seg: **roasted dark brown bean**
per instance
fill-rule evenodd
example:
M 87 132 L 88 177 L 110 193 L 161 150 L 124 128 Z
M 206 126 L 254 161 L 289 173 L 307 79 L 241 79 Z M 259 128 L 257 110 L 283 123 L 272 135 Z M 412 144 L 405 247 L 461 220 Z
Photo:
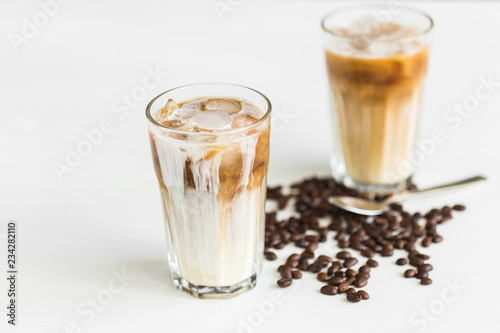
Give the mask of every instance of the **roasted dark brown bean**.
M 335 276 L 331 278 L 326 281 L 328 284 L 333 285 L 338 285 L 344 281 L 344 278 L 339 276 Z
M 328 277 L 327 273 L 323 272 L 322 272 L 317 275 L 317 279 L 322 282 L 326 281 L 328 278 Z
M 359 290 L 358 289 L 357 294 L 360 295 L 363 300 L 368 300 L 370 298 L 369 294 L 365 291 L 363 290 Z
M 359 279 L 359 278 L 354 281 L 354 283 L 355 287 L 360 288 L 366 286 L 367 282 L 367 280 L 365 279 Z
M 344 281 L 345 282 L 340 283 L 338 287 L 338 291 L 341 292 L 345 292 L 349 287 L 349 283 Z
M 404 276 L 407 278 L 411 278 L 416 276 L 416 271 L 413 269 L 408 269 L 404 272 Z
M 362 296 L 356 293 L 352 294 L 350 294 L 346 297 L 348 301 L 353 302 L 357 302 L 361 301 L 362 297 Z
M 292 279 L 290 278 L 283 278 L 279 280 L 278 279 L 277 283 L 279 287 L 284 288 L 289 287 L 292 283 Z
M 431 279 L 426 277 L 426 278 L 421 279 L 420 283 L 423 285 L 428 285 L 432 284 L 432 280 Z
M 407 260 L 403 258 L 399 258 L 396 262 L 396 264 L 402 266 L 407 264 Z
M 336 256 L 337 259 L 346 259 L 351 258 L 351 254 L 349 252 L 345 251 L 340 251 L 342 252 L 338 252 Z
M 294 279 L 298 279 L 302 278 L 302 274 L 301 271 L 297 270 L 293 270 L 295 271 L 292 271 L 292 278 Z
M 357 264 L 358 262 L 358 260 L 356 258 L 352 257 L 351 258 L 347 258 L 344 262 L 344 267 L 347 267 L 345 268 L 351 267 Z
M 372 270 L 371 269 L 369 266 L 365 265 L 364 265 L 359 268 L 359 272 L 364 272 L 368 273 Z
M 324 285 L 320 290 L 321 293 L 325 295 L 336 295 L 338 292 L 337 288 L 331 285 Z
M 352 287 L 348 288 L 345 292 L 347 296 L 348 295 L 356 293 L 356 290 L 353 288 Z
M 265 254 L 265 258 L 270 261 L 273 261 L 277 259 L 277 257 L 275 253 L 273 252 L 266 252 Z

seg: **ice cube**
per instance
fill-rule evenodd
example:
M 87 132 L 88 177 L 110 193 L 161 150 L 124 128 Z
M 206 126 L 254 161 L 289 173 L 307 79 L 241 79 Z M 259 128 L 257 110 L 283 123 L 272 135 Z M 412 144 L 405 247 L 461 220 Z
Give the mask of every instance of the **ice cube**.
M 263 112 L 261 109 L 254 105 L 246 102 L 242 102 L 242 109 L 240 114 L 248 115 L 249 116 L 254 118 L 259 119 L 263 116 Z
M 170 119 L 167 119 L 172 116 L 178 109 L 178 105 L 177 104 L 174 100 L 170 99 L 169 99 L 165 106 L 164 106 L 156 116 L 155 119 L 160 122 L 166 121 Z
M 193 100 L 185 103 L 181 105 L 181 112 L 185 112 L 186 111 L 190 112 L 193 111 L 197 111 L 202 110 L 203 107 L 207 100 L 208 99 L 196 99 L 198 100 Z
M 233 119 L 231 124 L 231 128 L 240 128 L 249 126 L 259 120 L 251 116 L 244 114 L 240 114 L 242 115 L 239 115 Z
M 161 124 L 169 128 L 176 129 L 177 129 L 183 126 L 183 124 L 181 121 L 177 120 L 163 120 L 158 122 L 162 123 Z
M 240 111 L 241 109 L 241 105 L 237 101 L 221 98 L 214 98 L 212 99 L 208 99 L 204 105 L 204 110 L 214 110 L 223 111 L 230 115 L 231 115 Z
M 226 112 L 222 111 L 203 111 L 205 112 L 200 112 L 194 115 L 191 119 L 191 123 L 196 126 L 202 129 L 215 130 L 219 130 L 228 128 L 230 126 L 232 119 Z

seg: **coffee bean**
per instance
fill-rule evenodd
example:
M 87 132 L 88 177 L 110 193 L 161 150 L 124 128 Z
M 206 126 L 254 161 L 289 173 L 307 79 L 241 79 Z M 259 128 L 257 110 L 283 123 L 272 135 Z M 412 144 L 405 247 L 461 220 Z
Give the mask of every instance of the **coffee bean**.
M 336 273 L 336 272 L 341 268 L 335 265 L 333 265 L 329 267 L 327 271 L 327 274 L 331 276 L 332 275 Z
M 423 264 L 419 266 L 418 269 L 424 271 L 428 272 L 429 271 L 433 270 L 433 268 L 431 264 Z
M 380 217 L 376 217 L 374 220 L 374 222 L 375 224 L 380 226 L 384 225 L 388 223 L 388 220 L 386 218 Z
M 337 288 L 331 285 L 324 285 L 320 290 L 321 293 L 325 295 L 336 295 L 338 292 Z
M 284 266 L 284 268 L 280 270 L 279 271 L 280 274 L 282 278 L 290 278 L 292 277 L 291 273 L 292 274 L 291 268 L 287 266 Z M 280 267 L 282 267 L 281 265 Z
M 306 247 L 306 251 L 314 252 L 318 247 L 318 243 L 316 242 L 312 242 Z
M 351 258 L 351 254 L 349 252 L 345 251 L 342 251 L 337 253 L 336 258 L 341 259 L 346 259 Z
M 352 258 L 347 258 L 344 262 L 344 267 L 349 268 L 347 267 L 351 267 L 357 264 L 358 262 L 359 261 L 355 258 L 351 257 Z
M 403 208 L 401 204 L 393 203 L 391 205 L 390 203 L 390 208 L 393 210 L 401 212 Z
M 366 280 L 370 278 L 370 274 L 366 272 L 360 272 L 355 276 L 359 279 L 366 279 Z
M 345 292 L 347 296 L 348 295 L 356 293 L 356 290 L 353 288 L 352 287 L 348 288 Z
M 409 183 L 407 186 L 408 191 L 412 192 L 417 190 L 419 188 L 413 183 Z
M 363 290 L 359 290 L 358 289 L 357 294 L 360 295 L 363 300 L 368 300 L 370 298 L 369 294 L 365 291 Z
M 286 245 L 282 242 L 275 244 L 274 247 L 276 249 L 281 249 Z
M 415 244 L 412 242 L 407 242 L 405 246 L 405 250 L 410 251 L 415 251 L 416 249 Z
M 291 260 L 287 260 L 286 264 L 285 265 L 292 268 L 296 268 L 299 264 L 299 261 Z
M 292 283 L 292 279 L 290 278 L 283 278 L 279 280 L 278 279 L 277 283 L 279 287 L 284 288 L 289 287 Z
M 308 270 L 314 273 L 317 273 L 321 271 L 321 267 L 318 265 L 314 263 L 312 264 L 310 264 L 307 269 Z
M 337 260 L 337 261 L 332 262 L 332 266 L 335 265 L 339 267 L 340 268 L 344 268 L 343 262 Z
M 300 259 L 300 255 L 295 253 L 295 254 L 290 255 L 287 260 L 288 261 L 298 261 Z
M 277 257 L 275 253 L 273 252 L 266 252 L 265 254 L 265 258 L 270 261 L 273 261 L 277 259 Z
M 336 272 L 335 275 L 335 276 L 346 277 L 346 273 L 347 272 L 343 271 L 340 270 Z
M 432 284 L 432 280 L 430 278 L 426 277 L 422 279 L 421 278 L 420 284 L 424 285 L 428 285 Z
M 307 251 L 305 251 L 301 254 L 301 258 L 304 258 L 309 259 L 314 258 L 314 253 L 311 251 L 305 250 Z
M 318 237 L 313 235 L 307 235 L 309 236 L 305 236 L 304 239 L 309 242 L 316 242 L 318 241 Z
M 322 272 L 317 275 L 317 279 L 321 282 L 323 282 L 327 280 L 328 278 L 328 277 L 327 273 L 323 272 Z
M 309 265 L 308 264 L 307 260 L 299 262 L 299 264 L 297 268 L 301 270 L 302 271 L 306 271 Z
M 439 235 L 436 235 L 432 237 L 433 244 L 434 243 L 438 243 L 442 242 L 443 238 L 443 237 Z
M 370 268 L 369 266 L 364 265 L 359 268 L 359 272 L 369 273 L 371 269 Z
M 441 210 L 441 214 L 446 215 L 446 214 L 450 214 L 452 212 L 452 208 L 448 206 L 444 206 Z
M 456 211 L 463 211 L 467 208 L 465 206 L 460 204 L 457 204 L 453 206 L 452 209 Z
M 362 251 L 360 252 L 362 256 L 369 258 L 373 257 L 375 255 L 374 251 L 373 251 L 369 249 L 362 249 L 364 250 L 360 250 Z
M 424 262 L 424 260 L 415 256 L 413 257 L 411 257 L 409 262 L 410 264 L 411 265 L 417 267 L 423 264 Z
M 301 271 L 297 270 L 293 270 L 295 271 L 292 271 L 292 278 L 295 279 L 300 279 L 302 278 L 302 274 Z
M 419 279 L 427 278 L 429 276 L 428 272 L 419 270 L 417 273 L 416 278 Z
M 338 241 L 339 241 L 343 239 L 346 239 L 344 238 L 348 236 L 347 235 L 346 233 L 342 231 L 342 232 L 337 233 L 337 235 L 333 238 Z
M 345 292 L 349 287 L 349 283 L 345 281 L 341 283 L 338 286 L 338 291 L 341 292 Z
M 404 276 L 407 278 L 410 278 L 415 277 L 417 272 L 413 269 L 408 269 L 404 272 Z
M 396 262 L 396 264 L 402 266 L 407 264 L 407 260 L 403 258 L 399 258 Z
M 326 281 L 327 283 L 331 285 L 336 285 L 334 286 L 338 285 L 344 281 L 344 278 L 337 276 L 335 276 L 331 278 Z
M 381 253 L 381 256 L 384 257 L 389 257 L 393 255 L 393 250 L 385 249 L 383 249 Z
M 432 237 L 428 236 L 426 237 L 422 240 L 421 246 L 422 245 L 424 247 L 429 247 L 431 245 L 432 241 Z
M 350 285 L 354 285 L 353 284 L 356 279 L 356 277 L 354 276 L 350 277 L 347 277 L 345 281 Z
M 378 262 L 376 260 L 370 259 L 367 262 L 367 264 L 368 266 L 373 268 L 378 266 Z
M 318 260 L 320 259 L 316 260 L 316 264 L 323 268 L 328 266 L 329 264 L 329 262 L 325 260 Z
M 339 240 L 338 243 L 338 247 L 341 248 L 348 248 L 350 244 L 349 240 L 345 239 L 341 240 Z
M 424 260 L 426 260 L 430 259 L 430 256 L 423 254 L 419 253 L 415 255 L 415 256 Z
M 317 259 L 319 262 L 319 260 L 323 261 L 332 262 L 332 258 L 331 258 L 328 256 L 324 255 L 320 255 Z
M 362 297 L 361 295 L 355 293 L 353 294 L 347 295 L 347 297 L 346 297 L 348 301 L 356 303 L 357 302 L 361 301 Z
M 357 274 L 357 272 L 355 270 L 351 269 L 347 269 L 346 272 L 346 276 L 349 277 L 356 276 Z
M 402 239 L 398 240 L 397 240 L 394 246 L 397 249 L 403 249 L 405 247 L 406 243 L 407 242 Z
M 367 282 L 367 280 L 365 279 L 359 279 L 359 278 L 354 281 L 354 283 L 355 287 L 360 288 L 366 286 Z

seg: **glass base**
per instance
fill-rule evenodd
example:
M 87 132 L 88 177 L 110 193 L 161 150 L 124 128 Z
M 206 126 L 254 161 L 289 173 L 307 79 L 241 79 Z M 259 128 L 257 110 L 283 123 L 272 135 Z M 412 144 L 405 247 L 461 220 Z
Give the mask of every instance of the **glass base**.
M 360 183 L 353 180 L 348 176 L 336 178 L 334 174 L 334 178 L 339 182 L 347 187 L 355 189 L 361 192 L 366 192 L 374 194 L 388 194 L 400 191 L 406 189 L 408 185 L 411 181 L 411 177 L 408 178 L 398 183 L 394 184 L 378 184 Z
M 173 274 L 173 278 L 174 284 L 176 288 L 198 298 L 209 299 L 222 299 L 231 298 L 247 291 L 255 287 L 256 285 L 256 274 L 254 274 L 250 277 L 234 285 L 230 286 L 217 286 L 213 287 L 209 286 L 195 285 L 187 281 L 177 274 Z

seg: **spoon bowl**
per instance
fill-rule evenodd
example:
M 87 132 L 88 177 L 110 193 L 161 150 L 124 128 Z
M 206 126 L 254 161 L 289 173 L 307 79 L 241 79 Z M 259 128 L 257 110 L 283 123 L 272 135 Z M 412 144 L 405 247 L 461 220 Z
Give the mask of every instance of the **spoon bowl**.
M 446 191 L 474 183 L 485 181 L 487 177 L 479 176 L 474 177 L 459 181 L 421 190 L 410 191 L 406 190 L 399 192 L 393 194 L 384 200 L 379 202 L 369 200 L 355 197 L 343 196 L 335 196 L 329 197 L 328 201 L 332 204 L 347 211 L 363 215 L 372 216 L 381 214 L 386 206 L 392 203 L 401 201 L 430 194 L 434 194 Z

